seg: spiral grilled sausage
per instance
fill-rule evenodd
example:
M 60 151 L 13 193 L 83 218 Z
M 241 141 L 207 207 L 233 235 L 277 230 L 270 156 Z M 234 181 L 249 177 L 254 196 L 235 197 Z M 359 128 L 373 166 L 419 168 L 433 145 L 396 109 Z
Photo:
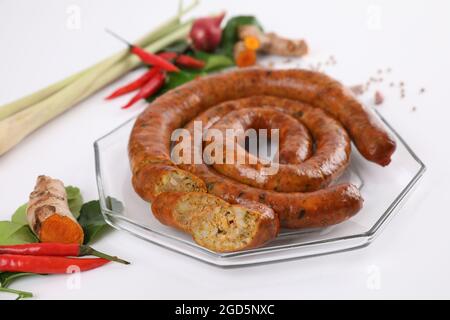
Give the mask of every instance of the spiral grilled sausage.
M 343 184 L 322 189 L 342 173 L 348 164 L 350 148 L 347 135 L 340 124 L 344 126 L 358 149 L 365 158 L 383 166 L 389 164 L 391 156 L 395 149 L 395 143 L 381 126 L 349 92 L 338 82 L 323 74 L 304 70 L 282 70 L 247 69 L 211 76 L 197 80 L 171 91 L 158 99 L 138 117 L 130 137 L 129 152 L 133 178 L 133 185 L 142 198 L 151 200 L 158 195 L 154 190 L 171 191 L 203 191 L 206 185 L 207 191 L 232 203 L 255 201 L 267 204 L 280 216 L 281 225 L 290 228 L 314 227 L 331 225 L 344 221 L 359 211 L 362 205 L 362 199 L 357 188 L 350 184 Z M 183 127 L 198 116 L 204 120 L 204 127 L 210 127 L 223 118 L 222 112 L 246 107 L 268 107 L 310 124 L 310 130 L 315 139 L 322 137 L 323 144 L 317 144 L 316 154 L 298 165 L 305 167 L 309 160 L 313 172 L 321 174 L 317 179 L 309 181 L 312 185 L 303 184 L 303 191 L 318 190 L 310 193 L 284 192 L 285 183 L 276 183 L 265 190 L 236 181 L 203 164 L 176 166 L 171 159 L 171 134 L 175 129 Z M 167 188 L 167 177 L 162 177 L 156 188 L 151 180 L 144 177 L 155 170 L 162 172 L 168 167 L 176 173 L 177 180 L 170 176 L 173 188 Z M 323 155 L 316 155 L 320 147 Z M 285 181 L 289 181 L 289 177 L 284 176 Z M 323 157 L 328 157 L 328 161 L 324 161 Z
M 253 165 L 250 161 L 250 156 L 245 156 L 246 160 L 243 164 L 230 164 L 225 161 L 220 161 L 211 165 L 219 172 L 233 179 L 254 187 L 282 192 L 309 192 L 322 189 L 338 178 L 348 165 L 350 156 L 350 141 L 346 132 L 339 123 L 329 117 L 319 110 L 310 110 L 305 106 L 301 106 L 298 102 L 266 97 L 250 98 L 234 101 L 239 108 L 244 109 L 232 111 L 211 127 L 225 133 L 230 128 L 243 131 L 251 128 L 266 127 L 273 129 L 287 127 L 298 121 L 291 116 L 275 109 L 280 103 L 285 106 L 283 111 L 302 114 L 300 118 L 311 131 L 316 142 L 316 150 L 313 156 L 300 163 L 292 163 L 289 159 L 297 154 L 292 152 L 290 157 L 283 153 L 283 160 L 271 174 L 264 174 L 271 169 L 259 164 Z M 308 145 L 309 141 L 300 135 L 283 137 L 292 130 L 285 130 L 279 138 L 284 143 L 294 139 L 300 142 L 299 150 L 305 140 Z M 224 160 L 232 153 L 233 158 L 237 159 L 241 147 L 236 147 L 229 153 L 226 143 L 222 148 Z M 250 105 L 258 108 L 244 108 Z M 268 107 L 260 108 L 261 104 Z M 266 120 L 261 122 L 261 117 Z
M 288 228 L 322 227 L 339 223 L 349 218 L 358 212 L 362 205 L 362 199 L 357 188 L 350 184 L 344 184 L 309 193 L 270 191 L 252 187 L 218 173 L 214 168 L 203 164 L 181 164 L 180 168 L 192 173 L 206 182 L 208 192 L 220 196 L 229 202 L 236 203 L 255 201 L 268 205 L 279 215 L 282 226 Z M 262 110 L 271 109 L 288 114 L 301 121 L 309 128 L 314 139 L 320 147 L 321 153 L 330 159 L 330 163 L 340 162 L 339 166 L 332 165 L 339 170 L 334 172 L 334 178 L 340 175 L 348 163 L 348 158 L 342 159 L 342 153 L 349 154 L 348 136 L 338 122 L 328 116 L 321 110 L 296 101 L 265 96 L 256 96 L 254 97 L 231 101 L 220 104 L 207 110 L 188 123 L 185 127 L 193 137 L 195 133 L 194 121 L 202 121 L 205 132 L 212 127 L 227 114 L 231 114 L 235 111 L 252 109 L 257 107 Z M 323 185 L 332 181 L 321 174 L 322 170 L 327 171 L 328 169 L 314 168 L 312 175 L 320 174 Z M 192 145 L 192 154 L 196 153 L 201 146 Z M 312 161 L 317 165 L 317 157 L 312 157 L 302 164 Z M 336 160 L 331 159 L 337 153 Z M 284 179 L 292 179 L 289 175 Z

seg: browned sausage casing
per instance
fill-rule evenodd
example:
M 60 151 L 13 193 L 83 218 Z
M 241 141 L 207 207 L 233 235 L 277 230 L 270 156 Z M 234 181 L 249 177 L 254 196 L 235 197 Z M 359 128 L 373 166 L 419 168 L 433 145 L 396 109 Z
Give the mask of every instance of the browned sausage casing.
M 314 192 L 308 193 L 293 192 L 289 193 L 264 190 L 246 185 L 221 174 L 212 167 L 202 164 L 181 164 L 181 168 L 192 173 L 205 181 L 209 192 L 219 196 L 232 203 L 239 203 L 247 201 L 256 201 L 268 205 L 279 215 L 282 226 L 288 228 L 303 228 L 322 227 L 343 222 L 355 214 L 361 209 L 363 201 L 357 188 L 350 184 L 342 184 Z M 185 126 L 193 136 L 195 121 L 202 121 L 204 131 L 213 126 L 224 115 L 236 110 L 258 107 L 262 109 L 275 108 L 301 120 L 309 128 L 313 138 L 325 144 L 323 154 L 329 156 L 340 147 L 334 143 L 341 141 L 347 146 L 345 133 L 337 122 L 328 116 L 321 110 L 296 101 L 264 96 L 257 96 L 248 98 L 230 101 L 209 109 L 195 118 Z M 197 152 L 198 146 L 193 145 L 192 153 Z M 341 172 L 335 172 L 338 176 Z
M 244 164 L 238 163 L 230 163 L 224 162 L 211 164 L 219 172 L 235 180 L 257 188 L 282 192 L 309 192 L 322 189 L 338 178 L 349 164 L 351 147 L 350 140 L 346 132 L 339 123 L 320 110 L 316 109 L 314 113 L 315 117 L 311 115 L 299 117 L 310 130 L 316 143 L 316 149 L 313 155 L 302 162 L 291 161 L 288 155 L 284 154 L 285 163 L 280 163 L 275 166 L 252 165 L 248 160 Z M 254 128 L 260 125 L 269 129 L 273 129 L 293 126 L 292 122 L 301 123 L 286 112 L 292 109 L 298 102 L 268 97 L 253 97 L 249 99 L 238 100 L 234 103 L 241 105 L 239 109 L 229 113 L 211 127 L 211 129 L 217 129 L 224 133 L 230 128 L 244 131 L 250 128 Z M 292 139 L 296 139 L 302 146 L 306 138 L 301 135 L 282 135 L 278 138 L 284 143 L 288 143 Z M 239 146 L 229 151 L 225 142 L 223 148 L 224 161 L 230 152 L 236 160 Z M 283 111 L 277 110 L 277 106 L 284 103 Z M 255 108 L 241 108 L 247 105 L 259 106 Z M 291 153 L 291 157 L 296 160 L 296 153 Z M 272 168 L 271 174 L 263 174 Z M 261 108 L 261 105 L 271 105 L 270 107 Z
M 199 79 L 171 91 L 158 99 L 140 115 L 135 124 L 129 142 L 129 150 L 132 172 L 136 177 L 142 169 L 154 163 L 161 163 L 174 166 L 170 158 L 171 135 L 174 130 L 182 127 L 202 112 L 223 102 L 262 95 L 293 100 L 299 103 L 301 101 L 326 111 L 342 124 L 350 135 L 358 149 L 365 158 L 381 165 L 387 165 L 395 148 L 395 143 L 383 128 L 359 102 L 338 82 L 321 73 L 303 70 L 281 70 L 245 69 Z M 238 202 L 242 200 L 255 200 L 269 205 L 279 214 L 283 226 L 292 228 L 324 226 L 341 222 L 354 214 L 361 208 L 362 200 L 357 188 L 349 184 L 340 185 L 309 193 L 287 193 L 257 189 L 232 180 L 218 173 L 213 169 L 201 165 L 183 167 L 205 181 L 210 192 L 231 202 Z M 147 190 L 145 179 L 135 179 L 134 185 L 137 190 Z M 148 195 L 139 193 L 144 199 L 148 199 Z M 301 112 L 290 116 L 301 117 Z M 284 106 L 277 104 L 277 108 L 283 110 Z
M 201 112 L 213 106 L 226 101 L 259 95 L 267 95 L 301 101 L 323 109 L 333 116 L 344 125 L 358 149 L 365 158 L 381 165 L 389 164 L 391 156 L 395 149 L 395 143 L 382 126 L 351 93 L 348 89 L 335 80 L 322 73 L 300 69 L 290 70 L 268 70 L 256 68 L 257 69 L 245 69 L 201 78 L 173 90 L 158 99 L 138 118 L 130 140 L 130 152 L 133 171 L 139 166 L 139 158 L 163 157 L 170 160 L 170 137 L 173 130 L 181 127 Z M 140 130 L 143 126 L 147 126 L 145 130 Z M 148 143 L 143 143 L 147 139 Z

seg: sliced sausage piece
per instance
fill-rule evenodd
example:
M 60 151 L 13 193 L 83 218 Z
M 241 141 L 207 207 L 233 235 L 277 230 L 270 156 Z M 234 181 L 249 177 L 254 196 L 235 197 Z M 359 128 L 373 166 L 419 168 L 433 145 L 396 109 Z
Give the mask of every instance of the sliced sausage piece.
M 309 193 L 282 193 L 274 191 L 257 189 L 235 181 L 221 175 L 212 168 L 205 165 L 198 165 L 190 167 L 191 172 L 205 181 L 208 192 L 217 196 L 231 203 L 240 203 L 250 201 L 262 203 L 270 207 L 279 215 L 281 227 L 293 229 L 323 227 L 334 225 L 342 222 L 352 217 L 362 208 L 363 200 L 359 191 L 354 185 L 347 183 L 329 187 L 325 189 Z
M 161 223 L 191 234 L 195 242 L 204 247 L 216 252 L 234 252 L 258 247 L 275 238 L 279 230 L 279 221 L 272 209 L 262 205 L 247 202 L 243 205 L 231 205 L 220 198 L 210 194 L 192 192 L 188 193 L 176 192 L 167 192 L 159 195 L 152 204 L 152 210 L 155 216 Z
M 132 178 L 132 184 L 136 192 L 145 200 L 152 202 L 159 194 L 170 191 L 197 192 L 206 192 L 206 186 L 203 180 L 189 172 L 176 168 L 177 167 L 161 164 L 148 164 L 139 170 Z

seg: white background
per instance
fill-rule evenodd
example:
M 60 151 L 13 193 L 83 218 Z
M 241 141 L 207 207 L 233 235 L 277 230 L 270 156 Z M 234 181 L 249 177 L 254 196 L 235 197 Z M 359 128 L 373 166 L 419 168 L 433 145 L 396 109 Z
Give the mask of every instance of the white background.
M 450 82 L 447 76 L 450 70 L 450 3 L 446 1 L 280 1 L 214 0 L 204 2 L 194 14 L 206 14 L 226 9 L 231 14 L 251 13 L 257 16 L 267 28 L 292 37 L 305 37 L 313 50 L 307 61 L 322 61 L 332 53 L 339 63 L 325 71 L 349 85 L 363 82 L 379 68 L 391 67 L 390 81 L 405 81 L 406 99 L 400 99 L 398 89 L 389 88 L 386 82 L 382 87 L 387 101 L 378 109 L 407 141 L 428 166 L 428 171 L 413 195 L 377 240 L 365 249 L 315 258 L 230 270 L 219 269 L 139 240 L 129 235 L 116 231 L 101 240 L 96 247 L 131 260 L 133 264 L 127 267 L 115 264 L 83 274 L 80 289 L 69 289 L 66 276 L 34 277 L 17 281 L 14 288 L 32 291 L 41 299 L 126 298 L 194 299 L 199 298 L 282 298 L 289 299 L 318 298 L 450 298 L 450 217 L 449 120 Z M 109 27 L 129 39 L 137 38 L 174 13 L 177 1 L 45 0 L 35 1 L 1 0 L 0 5 L 0 105 L 34 91 L 90 65 L 122 48 L 121 44 L 104 33 L 104 28 Z M 25 202 L 38 174 L 47 174 L 62 179 L 65 183 L 79 186 L 87 200 L 97 198 L 94 170 L 93 141 L 145 108 L 144 102 L 126 112 L 119 108 L 126 99 L 107 103 L 101 99 L 112 89 L 136 76 L 130 75 L 95 95 L 37 131 L 0 159 L 0 220 L 8 220 L 16 207 Z M 72 4 L 81 10 L 81 29 L 75 30 L 67 27 Z M 418 94 L 420 87 L 426 87 L 426 94 Z M 364 98 L 370 102 L 372 95 Z

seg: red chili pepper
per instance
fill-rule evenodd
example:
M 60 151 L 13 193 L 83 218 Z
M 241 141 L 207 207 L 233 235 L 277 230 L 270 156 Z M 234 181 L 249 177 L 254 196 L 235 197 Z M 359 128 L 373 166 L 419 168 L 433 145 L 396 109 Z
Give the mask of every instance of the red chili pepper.
M 145 73 L 140 77 L 134 81 L 116 90 L 106 98 L 108 100 L 113 99 L 128 93 L 136 90 L 140 88 L 146 83 L 155 75 L 154 68 Z
M 130 49 L 132 53 L 138 56 L 141 60 L 143 62 L 170 72 L 179 72 L 180 70 L 174 65 L 166 60 L 162 58 L 157 55 L 150 53 L 139 47 L 135 45 L 130 45 Z
M 180 66 L 193 69 L 201 69 L 205 67 L 205 62 L 201 60 L 197 59 L 187 55 L 180 55 L 176 58 L 175 63 Z
M 115 33 L 109 30 L 105 30 L 110 34 L 119 40 L 125 43 L 129 46 L 131 52 L 140 58 L 142 62 L 143 62 L 170 72 L 178 72 L 180 71 L 176 66 L 155 54 L 146 51 L 142 48 L 136 45 L 130 43 Z
M 178 55 L 178 53 L 174 52 L 160 52 L 162 53 L 158 53 L 158 56 L 166 60 L 170 60 L 169 61 L 176 59 Z
M 130 107 L 138 101 L 142 99 L 146 99 L 154 94 L 164 85 L 166 76 L 165 73 L 160 70 L 156 68 L 154 68 L 158 71 L 140 90 L 126 105 L 122 107 L 122 109 L 126 109 Z
M 90 255 L 125 264 L 129 264 L 130 263 L 117 257 L 111 256 L 98 251 L 94 249 L 89 246 L 76 244 L 45 243 L 33 243 L 31 244 L 9 245 L 0 246 L 0 254 L 26 255 L 39 256 L 75 256 L 77 257 Z
M 205 62 L 201 60 L 192 57 L 188 55 L 180 54 L 178 54 L 174 52 L 163 52 L 158 54 L 158 56 L 162 58 L 170 61 L 175 60 L 175 63 L 180 66 L 187 68 L 196 69 L 200 69 L 204 68 L 205 64 Z
M 41 274 L 60 274 L 69 273 L 72 271 L 85 271 L 97 268 L 106 264 L 111 261 L 101 258 L 72 258 L 60 257 L 38 256 L 25 256 L 19 255 L 5 254 L 0 256 L 0 272 L 25 272 Z

